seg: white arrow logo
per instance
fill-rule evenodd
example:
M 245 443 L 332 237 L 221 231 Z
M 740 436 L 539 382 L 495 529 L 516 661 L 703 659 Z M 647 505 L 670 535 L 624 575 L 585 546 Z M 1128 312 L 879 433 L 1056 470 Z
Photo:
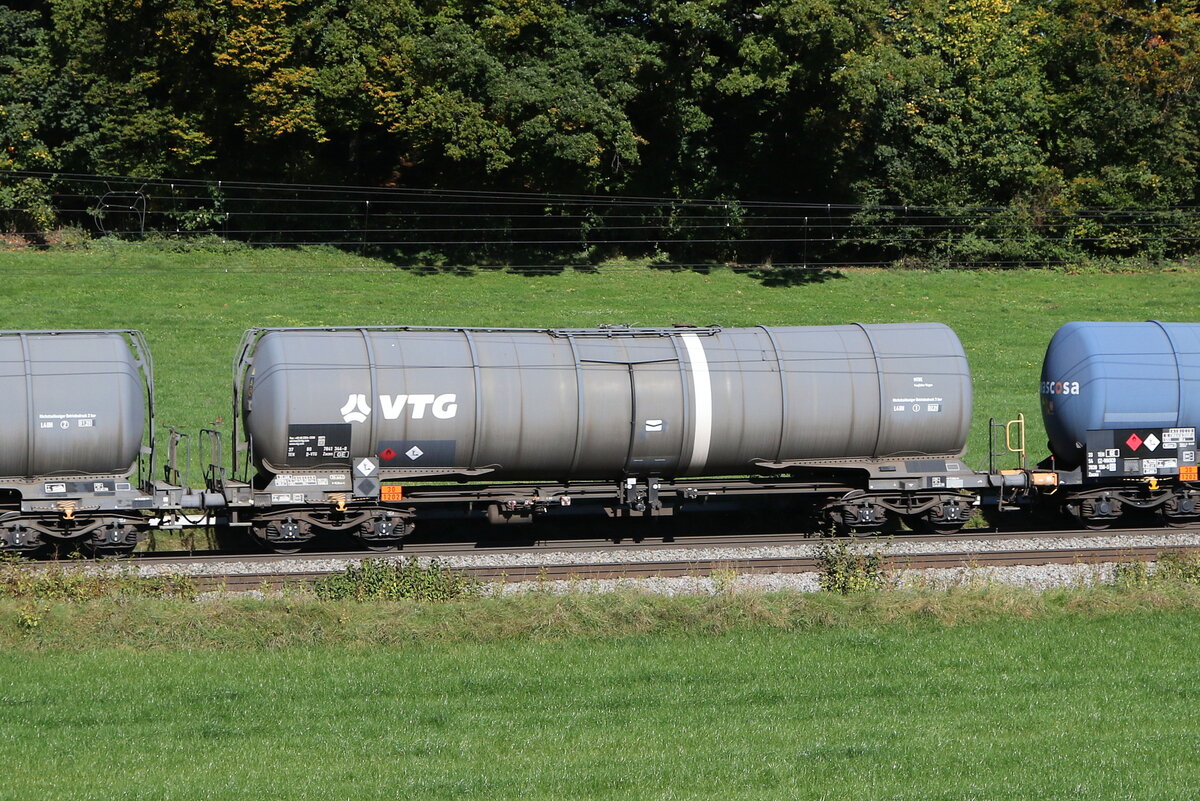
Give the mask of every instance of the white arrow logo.
M 351 393 L 345 405 L 340 410 L 345 422 L 365 422 L 371 410 L 367 403 L 365 395 Z

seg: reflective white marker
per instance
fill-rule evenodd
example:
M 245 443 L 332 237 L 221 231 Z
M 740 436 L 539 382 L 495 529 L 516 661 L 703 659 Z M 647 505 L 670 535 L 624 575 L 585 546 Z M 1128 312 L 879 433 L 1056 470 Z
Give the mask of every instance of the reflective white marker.
M 710 449 L 712 428 L 712 388 L 708 364 L 702 341 L 696 333 L 684 333 L 682 337 L 691 365 L 695 411 L 695 430 L 692 453 L 686 475 L 699 475 L 706 465 Z

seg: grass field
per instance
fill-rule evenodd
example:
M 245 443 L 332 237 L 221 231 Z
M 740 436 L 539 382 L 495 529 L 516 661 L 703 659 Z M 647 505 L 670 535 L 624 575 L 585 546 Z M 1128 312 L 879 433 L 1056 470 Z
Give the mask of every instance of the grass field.
M 336 603 L 303 600 L 203 603 L 122 598 L 83 602 L 0 600 L 0 799 L 562 799 L 1180 799 L 1200 796 L 1200 631 L 1194 590 L 1172 599 L 1105 588 L 1080 594 L 991 593 L 684 599 L 609 598 L 476 600 L 441 605 Z M 194 429 L 230 418 L 230 360 L 243 330 L 250 326 L 372 324 L 551 327 L 632 324 L 788 325 L 933 320 L 956 328 L 972 361 L 977 397 L 971 464 L 984 463 L 987 418 L 1030 417 L 1032 447 L 1041 441 L 1036 392 L 1041 355 L 1054 329 L 1071 319 L 1196 320 L 1196 273 L 1188 270 L 1123 273 L 849 271 L 803 277 L 645 270 L 617 263 L 595 271 L 526 276 L 499 272 L 418 274 L 332 251 L 167 251 L 118 246 L 79 252 L 0 252 L 6 329 L 131 327 L 145 331 L 157 361 L 160 421 Z
M 787 633 L 771 632 L 468 643 L 418 642 L 392 647 L 201 650 L 0 651 L 0 747 L 6 755 L 0 799 L 439 799 L 466 798 L 587 799 L 1184 799 L 1200 795 L 1200 632 L 1192 612 L 1159 611 L 1109 616 L 1060 615 L 1026 621 L 1002 620 L 950 627 L 927 623 Z
M 332 250 L 223 250 L 179 252 L 118 245 L 82 251 L 0 251 L 0 270 L 5 286 L 4 329 L 137 327 L 145 332 L 154 355 L 158 382 L 158 422 L 190 430 L 230 419 L 231 361 L 242 332 L 248 327 L 306 325 L 420 325 L 550 327 L 585 327 L 608 323 L 657 326 L 683 323 L 737 326 L 939 321 L 952 326 L 962 339 L 973 369 L 976 404 L 968 461 L 975 468 L 987 464 L 987 418 L 1007 420 L 1022 411 L 1029 421 L 1030 454 L 1042 455 L 1042 433 L 1037 392 L 1041 358 L 1052 333 L 1070 320 L 1196 320 L 1196 271 L 1186 269 L 1074 275 L 1048 271 L 849 271 L 777 276 L 717 269 L 707 273 L 648 269 L 627 263 L 612 263 L 593 272 L 566 271 L 533 276 L 494 271 L 421 273 Z

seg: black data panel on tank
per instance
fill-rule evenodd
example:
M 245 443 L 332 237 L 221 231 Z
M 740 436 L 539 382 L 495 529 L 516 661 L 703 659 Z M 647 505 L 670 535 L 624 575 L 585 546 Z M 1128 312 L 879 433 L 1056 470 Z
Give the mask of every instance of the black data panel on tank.
M 288 426 L 288 436 L 287 455 L 289 462 L 301 466 L 313 466 L 334 461 L 346 461 L 350 460 L 351 426 L 348 422 L 335 424 L 293 424 Z
M 1087 432 L 1087 458 L 1084 475 L 1090 479 L 1108 479 L 1120 477 L 1168 477 L 1179 476 L 1185 480 L 1196 480 L 1197 462 L 1196 427 L 1167 428 L 1114 429 Z

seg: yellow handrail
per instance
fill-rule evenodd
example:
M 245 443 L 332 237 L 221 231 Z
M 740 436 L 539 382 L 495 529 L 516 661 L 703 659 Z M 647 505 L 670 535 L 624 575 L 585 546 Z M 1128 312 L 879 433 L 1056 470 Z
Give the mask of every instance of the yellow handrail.
M 1008 422 L 1005 426 L 1005 432 L 1006 448 L 1011 452 L 1019 454 L 1020 468 L 1025 470 L 1026 462 L 1025 433 L 1025 417 L 1023 413 L 1019 413 L 1017 418 Z M 1013 427 L 1016 425 L 1018 445 L 1013 445 Z

